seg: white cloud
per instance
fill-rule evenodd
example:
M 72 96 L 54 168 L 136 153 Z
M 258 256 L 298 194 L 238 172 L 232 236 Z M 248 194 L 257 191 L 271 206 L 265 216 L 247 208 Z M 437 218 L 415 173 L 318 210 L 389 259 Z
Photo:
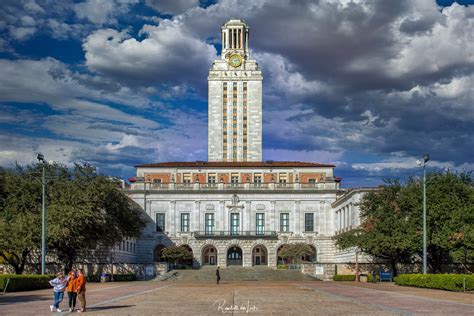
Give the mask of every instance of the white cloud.
M 115 16 L 126 13 L 129 9 L 131 5 L 138 3 L 139 0 L 111 0 L 107 1 L 99 0 L 87 0 L 84 2 L 75 4 L 73 9 L 79 19 L 86 19 L 95 24 L 101 25 L 106 24 L 113 24 L 117 23 Z
M 87 38 L 84 45 L 86 64 L 91 70 L 106 74 L 116 79 L 132 84 L 143 84 L 147 86 L 151 84 L 162 84 L 169 85 L 178 83 L 183 84 L 191 82 L 196 85 L 204 85 L 206 81 L 206 74 L 212 62 L 216 57 L 216 52 L 213 46 L 205 43 L 183 32 L 178 21 L 166 21 L 157 26 L 145 25 L 139 33 L 147 37 L 140 41 L 132 37 L 125 31 L 120 32 L 112 29 L 104 29 L 96 31 Z
M 16 27 L 12 26 L 9 28 L 9 32 L 12 37 L 17 40 L 23 40 L 29 37 L 35 33 L 37 29 L 34 27 Z
M 405 155 L 407 154 L 400 155 L 400 153 L 394 153 L 390 158 L 383 160 L 379 162 L 369 163 L 360 163 L 352 164 L 352 167 L 357 170 L 364 170 L 372 172 L 380 173 L 388 169 L 396 170 L 413 169 L 419 168 L 419 167 L 416 161 L 421 158 L 418 158 Z M 434 160 L 430 160 L 427 165 L 429 167 L 437 168 L 445 170 L 459 170 L 467 168 L 474 169 L 474 164 L 467 164 L 457 165 L 452 162 L 442 162 Z
M 199 0 L 145 0 L 146 4 L 162 14 L 171 14 L 173 15 L 181 13 L 191 8 L 199 5 Z

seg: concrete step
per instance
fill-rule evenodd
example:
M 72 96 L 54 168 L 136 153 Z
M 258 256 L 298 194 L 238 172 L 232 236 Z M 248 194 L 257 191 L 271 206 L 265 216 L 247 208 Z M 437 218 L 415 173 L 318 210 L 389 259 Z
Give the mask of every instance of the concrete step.
M 277 270 L 266 267 L 229 267 L 220 269 L 221 280 L 224 281 L 301 281 L 314 280 L 312 277 L 304 274 L 299 270 Z M 216 280 L 215 269 L 206 267 L 196 270 L 176 270 L 177 274 L 176 280 L 189 281 L 203 281 L 210 282 Z

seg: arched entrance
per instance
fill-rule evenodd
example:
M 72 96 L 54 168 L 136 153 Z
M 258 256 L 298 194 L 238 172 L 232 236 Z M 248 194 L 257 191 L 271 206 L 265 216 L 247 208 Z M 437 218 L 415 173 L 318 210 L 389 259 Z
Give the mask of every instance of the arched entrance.
M 153 257 L 154 262 L 163 262 L 165 261 L 163 257 L 162 256 L 162 251 L 166 248 L 165 246 L 160 244 L 161 245 L 158 245 L 154 248 Z
M 242 250 L 239 246 L 235 246 L 235 245 L 229 248 L 227 252 L 227 266 L 235 265 L 239 265 L 242 266 Z
M 217 263 L 217 248 L 212 245 L 208 245 L 204 247 L 202 251 L 202 265 L 216 265 Z
M 254 247 L 252 251 L 252 265 L 268 265 L 268 252 L 265 246 L 261 245 L 258 245 Z

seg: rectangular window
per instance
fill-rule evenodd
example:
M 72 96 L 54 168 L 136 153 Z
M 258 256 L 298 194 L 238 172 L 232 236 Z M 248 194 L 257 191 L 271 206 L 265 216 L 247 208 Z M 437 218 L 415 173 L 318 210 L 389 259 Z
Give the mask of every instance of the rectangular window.
M 279 173 L 279 183 L 287 183 L 287 174 L 285 173 Z
M 262 181 L 262 176 L 260 175 L 254 175 L 254 183 L 259 183 L 259 185 Z
M 158 232 L 165 231 L 165 213 L 156 213 L 156 231 Z
M 214 233 L 214 214 L 212 213 L 206 213 L 205 216 L 205 234 L 208 235 L 213 235 Z
M 259 235 L 263 235 L 264 233 L 265 226 L 264 217 L 265 214 L 263 213 L 256 213 L 256 234 Z
M 305 213 L 305 232 L 313 232 L 314 230 L 314 214 L 312 213 Z
M 189 173 L 184 173 L 183 176 L 183 183 L 191 183 L 191 174 Z
M 316 179 L 308 179 L 309 184 L 310 183 L 314 183 L 312 184 L 316 183 Z
M 231 177 L 231 183 L 234 184 L 238 184 L 239 180 L 239 176 L 234 174 L 232 174 Z
M 230 215 L 230 219 L 231 235 L 238 235 L 240 231 L 240 217 L 238 213 L 231 213 Z
M 189 232 L 189 224 L 190 214 L 188 213 L 181 213 L 181 232 Z
M 280 213 L 280 231 L 283 232 L 289 232 L 289 213 Z
M 208 175 L 208 183 L 211 184 L 215 184 L 216 182 L 216 175 Z

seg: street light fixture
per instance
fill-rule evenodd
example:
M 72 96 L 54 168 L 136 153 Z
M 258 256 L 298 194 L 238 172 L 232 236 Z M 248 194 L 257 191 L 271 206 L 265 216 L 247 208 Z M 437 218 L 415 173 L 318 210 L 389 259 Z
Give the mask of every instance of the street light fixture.
M 426 165 L 430 158 L 429 154 L 424 154 L 423 159 L 423 161 L 419 160 L 416 161 L 418 165 L 423 167 L 423 259 L 423 274 L 427 274 L 427 255 L 426 234 Z
M 45 188 L 46 184 L 45 179 L 45 164 L 46 162 L 44 158 L 44 155 L 38 152 L 37 157 L 38 161 L 42 164 L 42 178 L 41 182 L 42 186 L 42 235 L 41 256 L 41 274 L 44 275 L 45 273 L 45 263 L 46 247 L 46 243 L 45 236 L 46 238 L 45 223 L 46 204 Z

